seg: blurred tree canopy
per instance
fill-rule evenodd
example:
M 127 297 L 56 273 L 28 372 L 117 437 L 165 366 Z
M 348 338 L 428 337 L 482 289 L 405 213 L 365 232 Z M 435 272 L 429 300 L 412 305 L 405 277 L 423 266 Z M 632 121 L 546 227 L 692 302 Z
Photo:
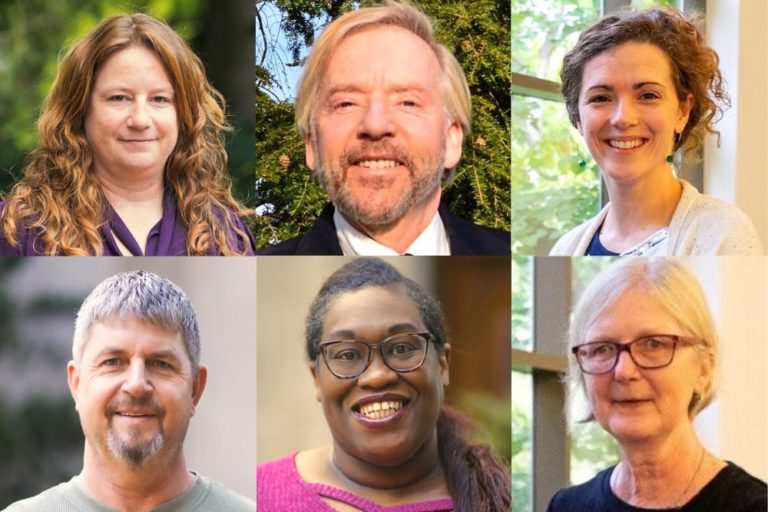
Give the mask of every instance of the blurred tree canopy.
M 235 195 L 244 202 L 253 190 L 253 78 L 250 72 L 254 56 L 252 6 L 249 0 L 55 0 L 17 0 L 0 2 L 0 148 L 0 190 L 5 191 L 21 176 L 26 156 L 37 144 L 35 124 L 43 101 L 56 74 L 58 60 L 68 46 L 108 16 L 121 13 L 144 12 L 164 20 L 183 37 L 203 60 L 210 80 L 226 97 L 230 108 L 230 121 L 236 131 L 227 138 L 227 146 L 230 158 L 230 171 L 235 187 Z
M 256 220 L 257 247 L 296 236 L 309 227 L 327 201 L 327 196 L 317 185 L 305 164 L 303 143 L 293 123 L 294 111 L 284 81 L 301 62 L 320 30 L 332 20 L 351 9 L 378 3 L 374 1 L 326 0 L 257 0 L 256 43 L 258 48 L 256 66 L 256 202 L 259 215 Z M 455 180 L 443 194 L 453 212 L 484 225 L 509 229 L 510 207 L 509 172 L 510 134 L 510 0 L 478 0 L 473 2 L 422 0 L 415 3 L 435 21 L 437 39 L 454 53 L 465 71 L 472 95 L 473 107 L 472 133 L 465 140 L 463 156 L 458 166 Z

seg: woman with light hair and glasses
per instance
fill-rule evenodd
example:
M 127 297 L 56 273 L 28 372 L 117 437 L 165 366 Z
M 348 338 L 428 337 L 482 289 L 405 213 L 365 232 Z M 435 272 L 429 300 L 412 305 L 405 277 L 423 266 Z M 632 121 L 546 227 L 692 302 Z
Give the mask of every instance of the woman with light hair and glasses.
M 658 510 L 751 512 L 766 510 L 767 485 L 731 462 L 727 462 L 708 452 L 699 439 L 693 427 L 693 418 L 713 400 L 714 377 L 718 363 L 717 337 L 705 296 L 695 276 L 676 258 L 658 257 L 625 260 L 610 266 L 591 282 L 578 301 L 570 328 L 568 383 L 569 401 L 578 393 L 585 393 L 589 409 L 583 421 L 596 420 L 619 444 L 620 462 L 583 484 L 559 491 L 550 502 L 548 512 L 584 511 L 619 512 Z
M 448 384 L 451 350 L 440 305 L 424 289 L 381 260 L 362 258 L 345 265 L 326 280 L 310 307 L 305 334 L 309 366 L 333 441 L 332 445 L 304 451 L 258 466 L 257 505 L 259 512 L 347 510 L 406 512 L 505 512 L 510 510 L 511 488 L 509 471 L 486 445 L 468 442 L 474 426 L 465 415 L 444 403 L 444 388 Z
M 208 83 L 202 63 L 180 36 L 164 23 L 146 14 L 116 15 L 103 21 L 66 51 L 38 120 L 39 145 L 31 154 L 23 176 L 0 206 L 0 255 L 20 256 L 27 255 L 232 255 L 253 253 L 253 236 L 239 216 L 249 213 L 231 194 L 222 132 L 230 129 L 225 119 L 223 97 Z

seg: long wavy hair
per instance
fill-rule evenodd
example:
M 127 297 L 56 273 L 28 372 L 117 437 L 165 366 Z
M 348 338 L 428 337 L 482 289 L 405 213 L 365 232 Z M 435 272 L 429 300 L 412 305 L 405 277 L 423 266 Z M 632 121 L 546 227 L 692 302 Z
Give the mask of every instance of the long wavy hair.
M 178 34 L 165 23 L 145 14 L 115 15 L 105 20 L 70 48 L 60 63 L 57 75 L 42 108 L 37 124 L 39 146 L 31 153 L 22 178 L 9 193 L 2 216 L 2 231 L 11 245 L 18 246 L 18 231 L 23 228 L 36 231 L 35 250 L 46 255 L 99 255 L 104 251 L 99 229 L 105 222 L 106 198 L 93 169 L 93 155 L 86 138 L 84 120 L 96 74 L 112 55 L 131 46 L 147 47 L 162 62 L 174 88 L 179 130 L 177 143 L 166 163 L 163 187 L 173 195 L 181 220 L 188 229 L 187 252 L 191 255 L 218 253 L 224 255 L 243 253 L 248 246 L 248 236 L 233 223 L 233 216 L 251 213 L 232 196 L 226 168 L 227 157 L 222 138 L 223 132 L 231 130 L 225 119 L 225 103 L 222 95 L 211 86 L 206 77 L 202 63 Z
M 436 426 L 439 457 L 453 501 L 455 512 L 509 512 L 511 505 L 511 492 L 510 471 L 487 444 L 470 442 L 478 430 L 475 422 L 456 408 L 444 403 L 439 414 Z M 435 338 L 434 342 L 441 353 L 448 336 L 443 313 L 438 301 L 420 285 L 399 273 L 393 266 L 378 258 L 357 258 L 339 269 L 326 280 L 311 305 L 307 318 L 305 332 L 306 351 L 309 359 L 318 364 L 323 323 L 326 313 L 334 300 L 346 293 L 374 286 L 405 292 L 417 308 L 427 329 Z

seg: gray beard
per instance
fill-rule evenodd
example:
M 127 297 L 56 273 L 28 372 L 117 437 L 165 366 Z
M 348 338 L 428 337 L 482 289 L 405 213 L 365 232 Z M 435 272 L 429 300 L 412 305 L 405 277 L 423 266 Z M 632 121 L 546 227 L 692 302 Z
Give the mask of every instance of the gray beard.
M 127 441 L 119 437 L 110 426 L 107 435 L 107 444 L 111 452 L 117 457 L 125 460 L 135 467 L 141 465 L 143 462 L 157 454 L 165 444 L 166 439 L 162 431 L 157 432 L 147 441 L 139 443 L 131 441 L 140 434 L 139 429 L 132 429 L 129 433 L 131 440 Z
M 331 201 L 340 213 L 353 222 L 373 231 L 384 230 L 402 218 L 415 207 L 425 202 L 439 188 L 444 169 L 445 148 L 441 147 L 440 153 L 431 157 L 415 158 L 405 152 L 386 143 L 369 142 L 364 144 L 356 153 L 343 153 L 336 163 L 322 158 L 319 151 L 320 147 L 317 132 L 312 132 L 312 141 L 316 149 L 315 174 L 321 187 L 327 192 Z M 348 168 L 356 158 L 356 154 L 364 153 L 367 148 L 379 147 L 383 145 L 388 148 L 389 154 L 394 153 L 399 161 L 403 163 L 409 171 L 411 186 L 408 192 L 401 197 L 393 199 L 384 207 L 374 211 L 363 201 L 351 194 L 345 183 Z M 374 181 L 371 186 L 377 186 Z

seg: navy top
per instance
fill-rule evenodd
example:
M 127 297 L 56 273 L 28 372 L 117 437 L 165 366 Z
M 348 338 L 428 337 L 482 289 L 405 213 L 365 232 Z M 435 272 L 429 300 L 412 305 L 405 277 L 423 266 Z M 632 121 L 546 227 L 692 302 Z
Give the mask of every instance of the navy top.
M 593 237 L 587 250 L 585 255 L 592 256 L 619 256 L 619 253 L 613 252 L 603 246 L 599 239 L 599 235 L 601 231 L 602 225 L 595 233 Z
M 103 256 L 121 256 L 122 252 L 116 243 L 117 238 L 134 256 L 184 256 L 188 254 L 186 246 L 188 231 L 178 215 L 175 200 L 170 192 L 164 193 L 162 218 L 150 229 L 146 242 L 146 252 L 142 252 L 141 247 L 124 222 L 108 203 L 105 214 L 107 221 L 100 229 L 103 245 Z M 43 254 L 38 240 L 39 230 L 23 227 L 18 230 L 18 247 L 12 247 L 0 231 L 0 256 L 35 256 Z M 242 220 L 231 212 L 227 211 L 235 226 L 244 232 L 248 239 L 243 241 L 234 231 L 230 233 L 230 239 L 237 242 L 238 250 L 245 250 L 245 254 L 253 256 L 255 241 L 252 233 Z M 216 247 L 210 246 L 208 255 L 219 255 Z
M 735 464 L 728 462 L 724 468 L 692 498 L 682 507 L 668 509 L 650 509 L 634 507 L 619 499 L 610 488 L 610 476 L 614 467 L 606 469 L 587 482 L 576 486 L 558 491 L 549 503 L 547 512 L 568 512 L 583 511 L 606 512 L 656 512 L 673 510 L 683 512 L 767 512 L 768 488 L 764 482 L 754 477 Z

